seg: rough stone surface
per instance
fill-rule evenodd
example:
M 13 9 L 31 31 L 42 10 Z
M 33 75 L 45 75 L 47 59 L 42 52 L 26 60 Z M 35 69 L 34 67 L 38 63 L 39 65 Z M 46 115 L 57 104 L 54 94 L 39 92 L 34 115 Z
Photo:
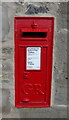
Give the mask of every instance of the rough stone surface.
M 2 111 L 4 114 L 8 114 L 10 111 L 11 106 L 10 101 L 10 94 L 9 89 L 3 89 L 2 92 L 2 96 L 3 94 L 2 99 Z
M 11 3 L 7 2 L 2 4 L 3 9 L 3 13 L 4 19 L 2 19 L 4 24 L 3 27 L 2 31 L 3 35 L 2 44 L 2 57 L 3 61 L 2 62 L 3 66 L 2 71 L 2 75 L 3 81 L 2 79 L 3 86 L 2 84 L 3 90 L 3 105 L 3 117 L 8 118 L 33 118 L 37 117 L 46 118 L 66 118 L 67 116 L 67 111 L 66 107 L 64 107 L 67 103 L 67 64 L 67 32 L 69 32 L 67 29 L 67 3 L 63 2 L 65 3 L 51 2 L 52 3 L 47 2 L 41 3 L 42 2 L 32 3 L 32 5 L 33 13 L 30 15 L 30 11 L 29 13 L 27 7 L 29 4 L 30 3 L 17 2 Z M 54 41 L 53 60 L 53 70 L 52 74 L 53 74 L 52 80 L 53 82 L 52 87 L 53 85 L 52 92 L 52 98 L 53 104 L 51 108 L 18 108 L 20 109 L 14 107 L 15 101 L 15 95 L 14 90 L 15 92 L 14 85 L 14 46 L 14 18 L 15 16 L 39 16 L 39 17 L 44 16 L 44 17 L 49 16 L 54 16 L 55 18 L 55 30 Z M 37 12 L 36 14 L 34 7 L 34 6 L 38 6 L 37 7 L 42 9 L 41 12 L 42 13 Z M 43 11 L 47 10 L 46 7 L 47 6 L 49 10 L 47 13 L 43 13 Z M 28 13 L 28 15 L 26 13 L 27 11 Z M 40 10 L 36 10 L 38 11 Z M 41 7 L 42 5 L 42 8 Z
M 0 120 L 2 117 L 2 6 L 0 6 Z
M 28 4 L 30 5 L 27 5 L 27 9 L 25 13 L 26 14 L 34 14 L 43 13 L 47 13 L 49 11 L 48 7 L 44 6 L 37 6 L 32 4 Z
M 5 7 L 2 7 L 2 32 L 3 30 L 2 35 L 2 40 L 4 40 L 6 34 L 8 33 L 9 29 L 9 25 L 8 14 L 8 10 L 7 6 L 3 6 Z

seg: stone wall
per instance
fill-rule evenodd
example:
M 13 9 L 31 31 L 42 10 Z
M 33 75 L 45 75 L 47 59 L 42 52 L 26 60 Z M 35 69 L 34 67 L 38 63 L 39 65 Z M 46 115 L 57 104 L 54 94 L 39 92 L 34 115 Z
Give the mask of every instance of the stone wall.
M 8 118 L 30 118 L 37 118 L 35 117 L 42 118 L 66 118 L 67 116 L 67 107 L 66 109 L 67 99 L 67 77 L 67 31 L 68 33 L 67 26 L 67 3 L 63 2 L 60 3 L 56 2 L 46 2 L 42 3 L 42 2 L 33 3 L 15 2 L 10 3 L 8 2 L 3 2 L 2 5 L 2 61 L 2 84 L 2 97 L 2 104 L 3 110 L 2 108 L 3 113 L 3 117 Z M 14 93 L 15 95 L 14 84 L 15 84 L 14 77 L 14 17 L 16 16 L 37 16 L 42 17 L 51 16 L 55 17 L 55 28 L 54 41 L 53 60 L 52 84 L 52 88 L 51 103 L 52 107 L 50 108 L 19 108 L 21 109 L 15 108 L 15 98 Z

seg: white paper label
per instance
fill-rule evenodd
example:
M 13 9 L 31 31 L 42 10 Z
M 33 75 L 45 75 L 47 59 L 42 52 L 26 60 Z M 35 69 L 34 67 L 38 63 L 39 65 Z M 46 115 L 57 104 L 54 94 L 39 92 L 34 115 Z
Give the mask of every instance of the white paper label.
M 41 57 L 40 59 L 41 53 L 41 47 L 27 47 L 26 52 L 26 58 L 27 56 L 26 61 L 26 69 L 29 70 L 29 69 L 32 70 L 32 69 L 35 70 L 40 70 L 40 61 Z

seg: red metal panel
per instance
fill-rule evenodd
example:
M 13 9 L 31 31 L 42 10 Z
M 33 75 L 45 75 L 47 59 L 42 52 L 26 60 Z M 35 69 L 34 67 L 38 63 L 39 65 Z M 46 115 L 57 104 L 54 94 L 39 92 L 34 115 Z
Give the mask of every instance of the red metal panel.
M 52 69 L 52 62 L 53 44 L 54 24 L 54 18 L 52 17 L 15 17 L 14 22 L 14 31 L 15 37 L 14 35 L 15 43 L 15 80 L 15 106 L 18 107 L 48 107 L 50 106 L 51 90 Z M 31 61 L 31 58 L 34 63 L 34 65 Z M 31 52 L 29 52 L 30 50 L 31 48 Z

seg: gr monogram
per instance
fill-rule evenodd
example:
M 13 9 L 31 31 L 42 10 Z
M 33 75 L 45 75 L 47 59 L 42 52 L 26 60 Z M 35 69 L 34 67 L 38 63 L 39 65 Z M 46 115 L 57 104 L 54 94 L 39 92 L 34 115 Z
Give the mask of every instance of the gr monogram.
M 44 94 L 44 93 L 41 89 L 41 84 L 24 84 L 23 89 L 22 87 L 24 94 L 28 95 L 29 94 Z

